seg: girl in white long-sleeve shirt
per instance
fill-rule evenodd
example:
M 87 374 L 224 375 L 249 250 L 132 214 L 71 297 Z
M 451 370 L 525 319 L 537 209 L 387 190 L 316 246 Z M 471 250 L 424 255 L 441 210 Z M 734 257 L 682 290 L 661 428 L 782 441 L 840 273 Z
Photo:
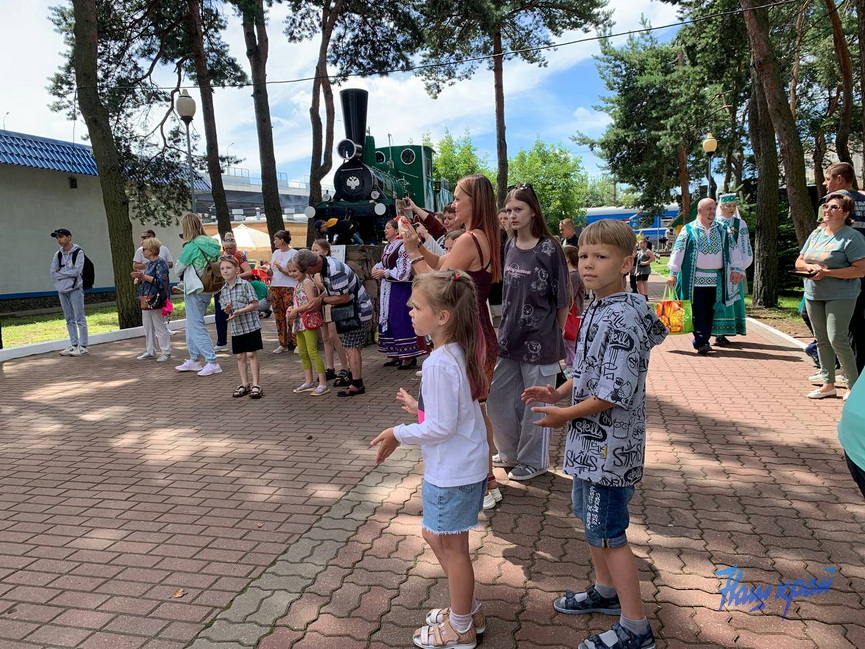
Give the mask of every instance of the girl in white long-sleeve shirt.
M 477 300 L 473 280 L 463 271 L 444 271 L 420 275 L 413 280 L 410 317 L 417 336 L 430 336 L 436 348 L 425 362 L 419 402 L 401 388 L 396 398 L 407 413 L 417 414 L 419 423 L 388 428 L 372 441 L 371 445 L 379 445 L 377 462 L 384 461 L 400 443 L 421 445 L 425 469 L 422 488 L 423 510 L 422 534 L 433 550 L 448 579 L 451 607 L 429 611 L 426 620 L 427 624 L 416 631 L 413 638 L 415 646 L 430 649 L 440 647 L 471 649 L 476 646 L 477 634 L 484 632 L 485 620 L 481 607 L 474 597 L 474 575 L 469 552 L 468 531 L 477 525 L 486 488 L 489 452 L 484 422 L 478 400 L 486 397 L 488 386 L 483 364 L 484 354 L 482 338 L 478 334 Z

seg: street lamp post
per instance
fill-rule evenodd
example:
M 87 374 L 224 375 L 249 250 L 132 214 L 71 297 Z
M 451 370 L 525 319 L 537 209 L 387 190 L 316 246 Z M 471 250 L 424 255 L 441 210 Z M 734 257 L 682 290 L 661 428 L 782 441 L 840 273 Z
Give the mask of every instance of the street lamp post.
M 703 150 L 707 155 L 707 167 L 708 197 L 716 200 L 716 185 L 712 173 L 712 160 L 718 144 L 716 140 L 711 133 L 708 133 L 702 143 Z
M 196 111 L 196 106 L 195 102 L 189 95 L 187 90 L 183 90 L 176 100 L 175 109 L 179 116 L 186 126 L 187 150 L 188 157 L 189 179 L 191 198 L 191 211 L 197 214 L 197 207 L 194 180 L 194 174 L 191 144 L 190 125 Z

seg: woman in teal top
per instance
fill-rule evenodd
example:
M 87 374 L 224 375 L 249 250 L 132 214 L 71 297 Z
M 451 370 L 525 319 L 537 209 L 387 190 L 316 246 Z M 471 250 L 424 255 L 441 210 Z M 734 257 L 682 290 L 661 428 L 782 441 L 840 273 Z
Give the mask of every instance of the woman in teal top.
M 814 330 L 821 370 L 813 379 L 818 379 L 822 386 L 807 394 L 808 398 L 817 399 L 836 396 L 835 379 L 835 358 L 837 357 L 847 379 L 847 388 L 852 388 L 859 376 L 848 334 L 849 325 L 860 289 L 860 278 L 865 276 L 865 237 L 849 226 L 854 203 L 850 197 L 839 193 L 828 194 L 822 208 L 822 224 L 807 239 L 796 262 L 796 269 L 812 274 L 804 281 L 807 311 Z
M 865 495 L 865 380 L 848 392 L 854 396 L 848 399 L 843 410 L 841 419 L 838 425 L 838 434 L 840 443 L 845 453 L 845 457 L 849 471 L 864 497 Z

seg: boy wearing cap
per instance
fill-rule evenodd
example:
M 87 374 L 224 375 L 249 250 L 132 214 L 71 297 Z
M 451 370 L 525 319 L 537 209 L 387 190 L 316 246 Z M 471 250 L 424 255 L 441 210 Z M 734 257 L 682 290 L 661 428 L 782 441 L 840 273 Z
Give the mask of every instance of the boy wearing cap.
M 59 228 L 50 234 L 56 239 L 60 248 L 52 257 L 50 269 L 51 276 L 54 280 L 66 322 L 71 345 L 59 352 L 62 356 L 80 356 L 88 353 L 88 331 L 84 304 L 83 273 L 85 258 L 84 252 L 77 244 L 73 244 L 71 232 L 65 228 Z

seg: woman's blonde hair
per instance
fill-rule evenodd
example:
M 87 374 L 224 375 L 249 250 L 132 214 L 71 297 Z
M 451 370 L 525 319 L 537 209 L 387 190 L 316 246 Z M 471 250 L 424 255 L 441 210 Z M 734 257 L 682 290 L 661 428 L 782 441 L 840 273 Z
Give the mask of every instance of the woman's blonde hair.
M 181 226 L 184 242 L 189 242 L 200 236 L 206 236 L 201 222 L 199 218 L 196 214 L 190 212 L 185 214 L 181 219 Z
M 142 241 L 142 248 L 158 255 L 160 251 L 162 244 L 159 240 L 154 237 Z
M 483 338 L 477 334 L 479 317 L 477 294 L 474 282 L 465 271 L 448 270 L 426 273 L 416 276 L 412 283 L 412 290 L 422 292 L 434 313 L 449 312 L 450 316 L 445 329 L 446 342 L 461 344 L 465 355 L 466 371 L 473 400 L 485 399 L 489 390 L 489 383 L 484 369 L 485 347 Z
M 325 251 L 327 257 L 331 252 L 331 246 L 330 242 L 325 239 L 316 239 L 312 244 L 318 246 Z

